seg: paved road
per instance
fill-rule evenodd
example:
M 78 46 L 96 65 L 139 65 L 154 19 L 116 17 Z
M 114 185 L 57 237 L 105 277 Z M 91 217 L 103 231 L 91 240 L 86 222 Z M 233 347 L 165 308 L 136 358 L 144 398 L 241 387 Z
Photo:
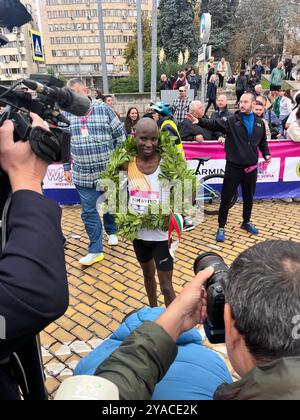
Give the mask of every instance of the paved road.
M 106 259 L 101 263 L 83 270 L 77 260 L 86 253 L 88 241 L 81 220 L 79 207 L 66 207 L 63 211 L 63 229 L 67 239 L 66 258 L 70 289 L 70 307 L 62 318 L 48 327 L 41 335 L 47 378 L 47 388 L 52 395 L 62 380 L 70 375 L 79 359 L 89 352 L 116 329 L 126 314 L 137 308 L 147 304 L 141 271 L 138 265 L 131 245 L 123 242 L 116 248 L 109 248 L 105 242 Z M 216 217 L 209 217 L 192 232 L 184 234 L 183 240 L 177 253 L 174 275 L 174 286 L 177 293 L 193 278 L 192 266 L 195 258 L 199 253 L 211 250 L 218 252 L 230 265 L 238 254 L 252 245 L 266 239 L 294 239 L 300 242 L 299 219 L 300 203 L 287 204 L 279 201 L 262 201 L 256 203 L 254 207 L 253 222 L 260 228 L 260 233 L 257 237 L 249 235 L 240 229 L 242 206 L 238 204 L 231 210 L 227 232 L 227 242 L 221 245 L 215 242 Z M 213 348 L 222 353 L 229 366 L 225 347 L 221 345 Z M 162 296 L 159 303 L 163 305 Z

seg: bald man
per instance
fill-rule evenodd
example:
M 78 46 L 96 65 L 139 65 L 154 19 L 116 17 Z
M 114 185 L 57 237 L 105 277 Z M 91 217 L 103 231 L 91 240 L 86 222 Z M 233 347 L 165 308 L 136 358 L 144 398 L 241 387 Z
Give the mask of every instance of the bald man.
M 229 111 L 228 106 L 228 101 L 226 95 L 220 95 L 217 99 L 217 110 L 212 113 L 211 118 L 213 120 L 221 118 L 226 120 L 229 116 L 233 115 L 231 111 Z M 215 134 L 219 142 L 224 144 L 226 140 L 226 136 L 220 132 L 217 131 Z
M 228 106 L 228 101 L 226 95 L 220 95 L 217 99 L 217 110 L 211 115 L 211 119 L 215 119 L 220 118 L 227 117 L 233 114 L 229 111 Z
M 200 118 L 208 118 L 204 114 L 204 109 L 202 103 L 199 101 L 194 101 L 190 103 L 189 112 L 182 123 L 180 123 L 178 127 L 179 131 L 182 141 L 195 141 L 200 143 L 206 140 L 213 140 L 217 138 L 214 133 L 210 130 L 200 127 L 198 124 Z
M 159 134 L 159 130 L 155 121 L 149 118 L 143 118 L 137 123 L 135 136 L 138 153 L 135 159 L 126 166 L 122 168 L 128 171 L 128 178 L 129 204 L 137 213 L 142 214 L 147 211 L 149 205 L 162 202 L 162 190 L 159 181 L 161 158 L 158 148 Z M 150 307 L 158 307 L 157 288 L 155 276 L 155 268 L 157 271 L 161 292 L 164 297 L 165 305 L 168 306 L 175 298 L 175 293 L 172 285 L 173 265 L 173 259 L 169 253 L 168 238 L 168 231 L 141 229 L 138 233 L 138 239 L 134 240 L 133 245 L 137 258 L 143 271 L 145 287 L 148 297 Z M 140 197 L 143 197 L 142 204 Z

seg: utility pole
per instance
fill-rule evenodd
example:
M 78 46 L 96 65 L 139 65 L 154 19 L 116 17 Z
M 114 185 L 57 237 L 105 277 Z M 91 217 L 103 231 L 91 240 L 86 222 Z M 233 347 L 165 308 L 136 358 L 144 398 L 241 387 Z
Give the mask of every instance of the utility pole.
M 202 45 L 204 53 L 204 58 L 201 65 L 202 69 L 201 88 L 201 102 L 203 105 L 204 107 L 206 92 L 206 85 L 207 69 L 206 58 L 207 44 L 204 44 Z
M 206 56 L 207 44 L 208 44 L 211 32 L 211 26 L 212 22 L 211 19 L 211 15 L 208 13 L 204 13 L 201 15 L 200 26 L 200 40 L 202 47 L 202 59 L 198 61 L 202 62 L 202 72 L 201 95 L 201 101 L 203 105 L 204 103 L 206 91 L 206 69 L 207 71 Z
M 139 81 L 139 93 L 143 93 L 144 91 L 144 84 L 143 63 L 143 58 L 142 37 L 142 28 L 141 7 L 141 0 L 137 0 L 137 26 L 138 46 L 138 61 Z
M 81 24 L 77 24 L 76 22 L 75 26 L 76 38 L 77 44 L 79 47 L 80 49 L 79 37 L 80 36 Z M 81 73 L 81 59 L 84 57 L 80 55 L 80 50 L 79 48 L 78 51 L 78 72 L 79 78 L 83 79 L 82 78 Z
M 21 40 L 22 36 L 21 32 L 17 32 L 16 35 L 16 39 L 18 51 L 18 59 L 20 71 L 20 78 L 23 79 L 25 78 L 24 72 L 22 60 L 22 45 Z
M 152 0 L 152 52 L 151 73 L 151 102 L 154 103 L 156 102 L 157 92 L 157 0 Z
M 102 68 L 103 88 L 103 93 L 105 94 L 109 94 L 109 88 L 107 72 L 107 65 L 106 58 L 105 43 L 104 30 L 103 19 L 102 4 L 102 0 L 98 0 L 98 9 L 99 25 L 100 35 L 101 55 Z

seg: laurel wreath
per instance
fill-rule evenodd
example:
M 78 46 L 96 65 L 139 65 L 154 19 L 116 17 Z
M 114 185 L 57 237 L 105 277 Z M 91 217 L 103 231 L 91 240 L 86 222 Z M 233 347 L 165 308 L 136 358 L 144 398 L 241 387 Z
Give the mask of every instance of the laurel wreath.
M 108 203 L 105 206 L 105 211 L 115 214 L 115 218 L 119 231 L 119 235 L 130 241 L 137 239 L 139 230 L 143 229 L 168 231 L 170 216 L 162 213 L 162 205 L 149 207 L 148 212 L 144 214 L 137 213 L 133 208 L 129 207 L 125 215 L 120 210 L 119 199 L 120 187 L 127 195 L 127 176 L 120 180 L 120 172 L 123 166 L 132 161 L 138 153 L 135 138 L 130 136 L 124 143 L 113 151 L 110 156 L 110 161 L 105 171 L 101 176 L 100 181 L 102 180 L 105 187 L 105 180 L 113 181 L 115 188 L 114 192 L 111 188 L 106 188 L 106 199 Z M 194 194 L 196 190 L 196 180 L 192 170 L 189 170 L 185 159 L 176 147 L 174 139 L 168 133 L 164 132 L 160 134 L 158 148 L 161 157 L 159 181 L 162 182 L 166 180 L 170 182 L 178 180 L 184 185 L 184 181 L 188 180 L 192 181 L 192 190 Z M 170 191 L 170 210 L 174 213 L 174 190 Z

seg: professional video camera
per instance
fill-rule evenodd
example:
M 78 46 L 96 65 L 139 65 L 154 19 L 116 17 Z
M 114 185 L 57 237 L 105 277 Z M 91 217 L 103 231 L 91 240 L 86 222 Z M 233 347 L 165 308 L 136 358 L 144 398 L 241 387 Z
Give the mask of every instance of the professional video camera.
M 69 121 L 61 114 L 60 109 L 79 116 L 85 116 L 90 107 L 90 101 L 86 98 L 82 97 L 63 87 L 62 82 L 50 76 L 44 75 L 34 75 L 28 80 L 21 80 L 9 88 L 0 86 L 0 106 L 6 106 L 4 112 L 0 117 L 0 127 L 6 119 L 12 120 L 15 129 L 14 136 L 15 141 L 29 141 L 32 149 L 37 156 L 49 163 L 55 161 L 62 162 L 68 159 L 69 153 L 70 138 L 68 132 L 63 129 L 68 127 Z M 11 354 L 9 358 L 10 370 L 14 372 L 14 376 L 24 399 L 31 400 L 39 400 L 48 399 L 44 384 L 44 376 L 39 337 L 37 336 L 31 339 L 29 337 L 27 343 L 18 349 L 16 353 Z M 0 27 L 6 27 L 11 30 L 15 27 L 20 27 L 33 19 L 24 5 L 18 0 L 0 0 Z M 6 217 L 9 206 L 9 200 L 10 186 L 8 176 L 0 170 L 0 221 L 2 219 L 0 233 L 0 253 L 6 242 L 7 237 L 6 230 Z M 30 111 L 37 114 L 49 123 L 50 131 L 31 127 Z M 33 95 L 18 88 L 23 84 L 38 94 Z M 0 36 L 0 47 L 8 43 L 8 39 L 4 36 Z
M 228 271 L 229 269 L 221 256 L 213 252 L 208 252 L 198 256 L 194 264 L 194 270 L 195 274 L 209 267 L 213 267 L 215 271 L 212 277 L 208 281 L 206 285 L 207 297 L 207 311 L 208 315 L 204 326 L 207 337 L 210 343 L 214 344 L 225 343 L 225 337 L 224 313 L 225 297 L 225 291 L 228 278 Z
M 57 162 L 65 162 L 69 160 L 70 146 L 70 136 L 68 132 L 62 128 L 57 128 L 58 126 L 67 128 L 70 122 L 61 114 L 60 109 L 64 110 L 78 116 L 85 116 L 90 107 L 90 103 L 89 99 L 74 93 L 67 88 L 63 88 L 63 83 L 50 75 L 32 75 L 28 80 L 21 80 L 9 88 L 0 86 L 0 105 L 6 106 L 4 113 L 0 117 L 0 126 L 8 119 L 14 123 L 14 138 L 15 142 L 22 140 L 29 141 L 32 149 L 37 156 L 48 163 Z M 7 177 L 0 169 L 1 200 L 0 207 L 0 213 L 2 215 L 3 205 L 7 197 L 7 191 L 9 190 Z M 40 127 L 31 128 L 31 121 L 29 116 L 29 112 L 33 112 L 49 123 L 50 132 Z M 36 99 L 29 93 L 17 88 L 22 84 L 34 91 L 38 93 Z
M 8 119 L 14 123 L 14 141 L 29 141 L 33 152 L 39 157 L 48 163 L 57 162 L 64 162 L 69 160 L 70 144 L 70 135 L 64 128 L 69 127 L 69 122 L 62 114 L 60 109 L 79 116 L 85 116 L 91 105 L 89 99 L 76 94 L 67 88 L 63 88 L 63 83 L 54 77 L 46 75 L 34 75 L 29 79 L 20 81 L 9 88 L 0 86 L 0 106 L 6 106 L 4 112 L 0 117 L 0 126 Z M 35 400 L 47 399 L 47 395 L 44 385 L 43 367 L 39 340 L 38 336 L 32 339 L 15 353 L 10 356 L 11 366 L 21 390 L 24 399 Z M 1 229 L 2 247 L 4 247 L 7 238 L 6 231 L 6 222 L 9 205 L 10 184 L 7 175 L 0 169 L 0 221 L 2 217 Z M 50 132 L 40 127 L 31 128 L 30 112 L 38 114 L 41 118 L 49 123 Z M 35 96 L 21 89 L 16 89 L 22 84 L 36 92 Z M 1 254 L 1 240 L 0 242 L 0 256 Z

